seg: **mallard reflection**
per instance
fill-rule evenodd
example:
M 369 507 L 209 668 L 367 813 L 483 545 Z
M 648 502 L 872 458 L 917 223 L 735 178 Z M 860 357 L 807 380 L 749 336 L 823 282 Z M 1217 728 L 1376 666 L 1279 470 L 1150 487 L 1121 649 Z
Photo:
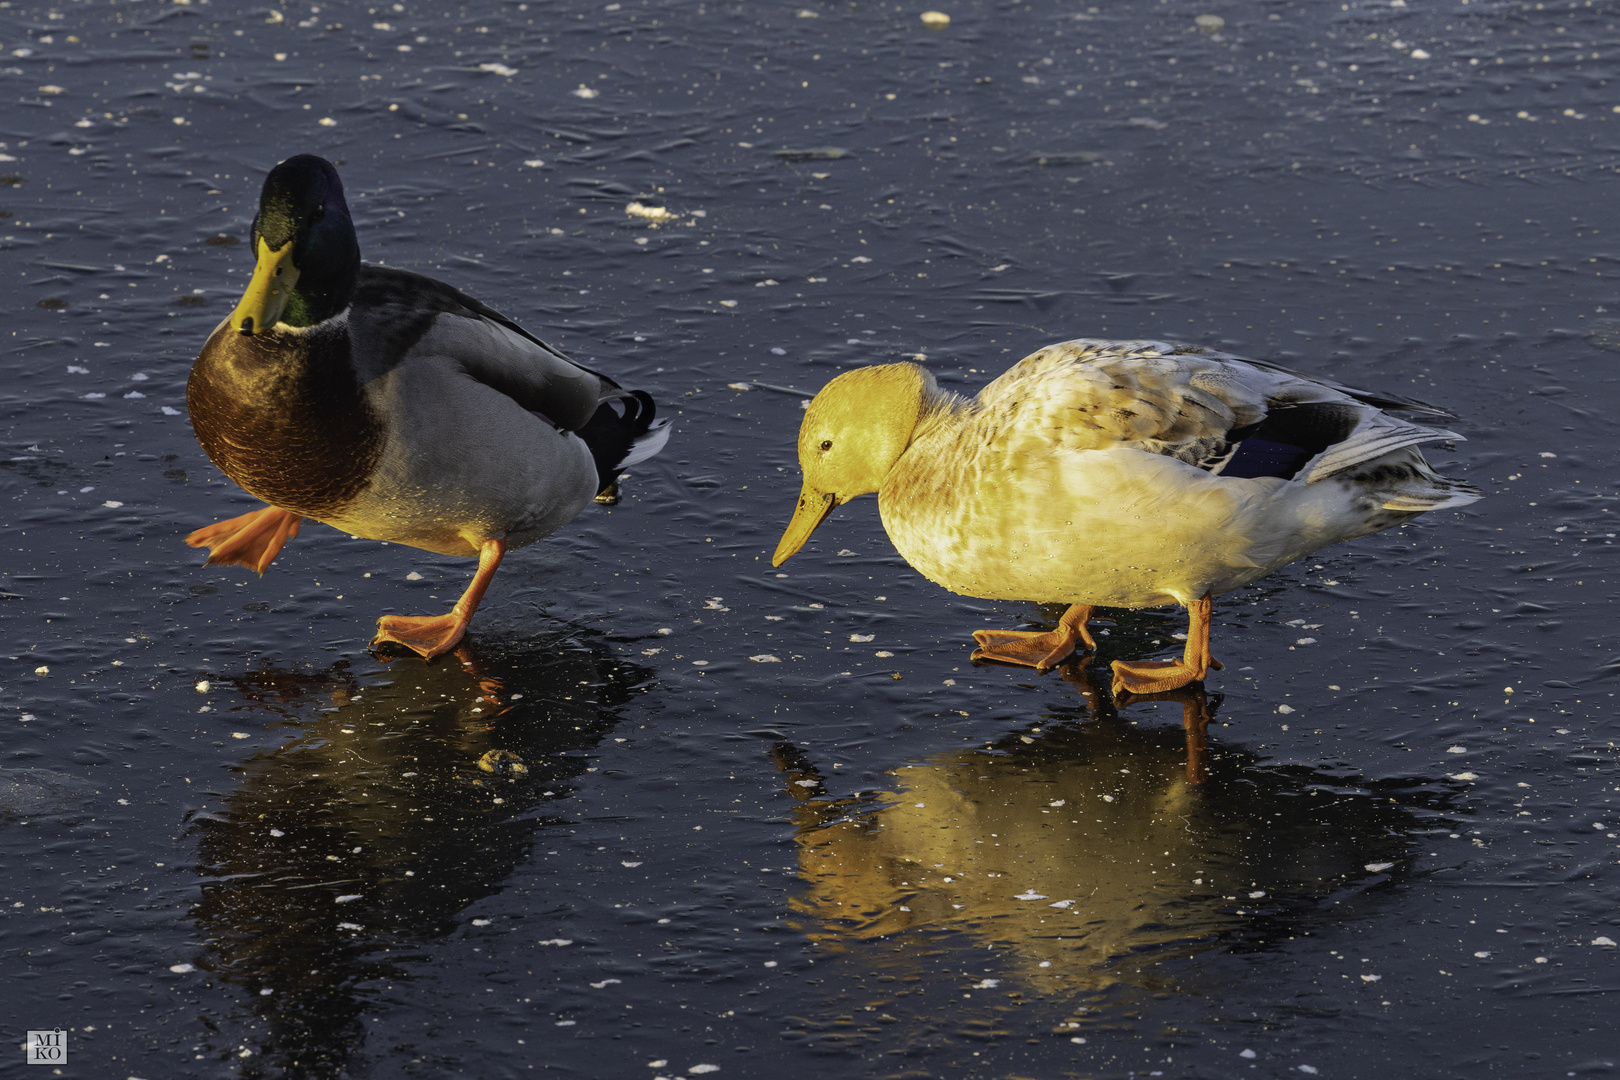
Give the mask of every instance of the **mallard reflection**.
M 797 844 L 804 891 L 794 902 L 811 937 L 836 950 L 869 939 L 933 930 L 960 931 L 962 949 L 992 947 L 1001 975 L 1019 977 L 1023 990 L 1056 993 L 1100 990 L 1120 983 L 1148 989 L 1182 989 L 1157 964 L 1225 945 L 1248 947 L 1290 935 L 1332 894 L 1359 890 L 1405 863 L 1414 812 L 1404 804 L 1311 770 L 1260 767 L 1256 755 L 1231 747 L 1206 748 L 1205 728 L 1213 710 L 1203 691 L 1190 688 L 1142 699 L 1180 704 L 1185 730 L 1153 724 L 1153 711 L 1133 706 L 1136 723 L 1125 721 L 1093 690 L 1089 710 L 1063 709 L 987 748 L 954 752 L 895 771 L 895 789 L 854 800 L 816 798 L 820 778 L 801 752 L 783 743 L 777 751 L 791 791 L 799 798 Z M 1071 664 L 1067 677 L 1090 689 L 1080 670 Z M 861 962 L 882 964 L 865 949 Z
M 219 977 L 242 986 L 269 1027 L 253 1042 L 291 1077 L 341 1073 L 362 1029 L 357 1019 L 391 980 L 407 978 L 420 942 L 449 931 L 466 905 L 498 891 L 550 819 L 543 804 L 566 797 L 590 760 L 583 755 L 617 722 L 614 713 L 648 674 L 593 645 L 565 639 L 509 652 L 470 645 L 432 664 L 407 659 L 362 680 L 341 663 L 322 673 L 262 668 L 228 680 L 241 694 L 239 709 L 279 712 L 302 731 L 285 745 L 247 760 L 223 811 L 198 822 L 203 889 L 193 913 Z M 477 764 L 492 749 L 515 753 L 528 767 L 527 776 L 489 774 Z

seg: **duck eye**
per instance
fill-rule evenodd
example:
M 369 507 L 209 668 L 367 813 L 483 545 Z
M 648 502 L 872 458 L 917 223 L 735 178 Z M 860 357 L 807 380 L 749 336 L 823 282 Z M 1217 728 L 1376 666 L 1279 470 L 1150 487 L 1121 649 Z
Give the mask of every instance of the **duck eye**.
M 318 206 L 315 210 L 312 216 L 312 220 L 319 221 L 323 219 L 326 213 L 326 208 L 323 206 Z
M 832 440 L 823 440 L 820 445 L 820 451 L 825 452 L 832 448 L 833 444 Z

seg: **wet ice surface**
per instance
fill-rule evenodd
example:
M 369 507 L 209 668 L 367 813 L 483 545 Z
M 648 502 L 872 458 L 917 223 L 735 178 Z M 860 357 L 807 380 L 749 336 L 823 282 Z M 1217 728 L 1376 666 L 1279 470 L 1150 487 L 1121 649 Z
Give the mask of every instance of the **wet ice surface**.
M 0 833 L 6 1030 L 72 1028 L 72 1069 L 113 1076 L 294 1075 L 937 1075 L 1585 1075 L 1618 1059 L 1601 995 L 1616 986 L 1617 787 L 1612 738 L 1613 370 L 1620 326 L 1611 217 L 1620 28 L 1598 7 L 1523 4 L 967 6 L 930 31 L 918 7 L 511 3 L 463 16 L 416 4 L 247 8 L 151 2 L 0 10 L 6 112 L 0 142 L 0 240 L 12 285 L 4 396 Z M 954 597 L 918 578 L 891 551 L 869 499 L 842 509 L 780 573 L 767 560 L 796 494 L 797 397 L 845 367 L 920 355 L 946 386 L 972 391 L 1038 345 L 1079 335 L 1176 337 L 1451 406 L 1469 442 L 1430 457 L 1490 493 L 1481 504 L 1325 552 L 1217 605 L 1207 783 L 1191 786 L 1176 703 L 1112 707 L 1083 680 L 968 665 L 972 628 L 1054 620 L 1056 611 Z M 507 561 L 459 658 L 380 665 L 362 651 L 378 614 L 443 611 L 472 565 L 309 527 L 264 576 L 202 568 L 182 535 L 253 505 L 206 463 L 183 415 L 190 359 L 248 278 L 247 227 L 264 170 L 299 150 L 340 161 L 368 258 L 439 275 L 664 404 L 678 425 L 668 451 L 624 483 L 625 497 Z M 1109 628 L 1096 663 L 1179 651 L 1180 617 L 1136 612 Z M 478 768 L 494 750 L 517 755 L 529 775 Z

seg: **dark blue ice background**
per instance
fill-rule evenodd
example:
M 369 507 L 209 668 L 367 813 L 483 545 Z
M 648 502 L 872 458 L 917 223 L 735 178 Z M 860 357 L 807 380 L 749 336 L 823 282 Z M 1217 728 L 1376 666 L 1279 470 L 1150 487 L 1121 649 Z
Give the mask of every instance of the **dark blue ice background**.
M 1611 4 L 1356 0 L 1350 3 L 964 3 L 938 32 L 895 3 L 253 3 L 0 2 L 0 442 L 0 1019 L 14 1049 L 28 1028 L 70 1031 L 69 1076 L 98 1077 L 1091 1077 L 1562 1077 L 1614 1070 L 1620 886 L 1615 738 L 1614 540 L 1620 33 Z M 1111 706 L 1070 677 L 969 666 L 971 629 L 1055 619 L 1055 610 L 958 598 L 918 578 L 892 553 L 869 499 L 842 509 L 780 573 L 767 560 L 795 498 L 798 397 L 845 367 L 920 355 L 946 386 L 971 391 L 1036 347 L 1073 336 L 1175 337 L 1441 403 L 1468 441 L 1430 457 L 1490 498 L 1320 555 L 1217 603 L 1208 784 L 1188 785 L 1178 704 Z M 305 150 L 339 162 L 368 258 L 441 276 L 663 404 L 677 425 L 668 453 L 627 480 L 624 499 L 507 560 L 459 657 L 381 665 L 363 650 L 378 614 L 445 609 L 472 566 L 309 526 L 264 576 L 202 567 L 184 534 L 252 506 L 199 452 L 183 409 L 190 361 L 252 269 L 244 241 L 264 171 Z M 1122 615 L 1096 662 L 1168 652 L 1179 614 Z M 515 750 L 534 770 L 520 781 L 476 770 L 487 749 Z M 48 1075 L 4 1051 L 0 1076 Z

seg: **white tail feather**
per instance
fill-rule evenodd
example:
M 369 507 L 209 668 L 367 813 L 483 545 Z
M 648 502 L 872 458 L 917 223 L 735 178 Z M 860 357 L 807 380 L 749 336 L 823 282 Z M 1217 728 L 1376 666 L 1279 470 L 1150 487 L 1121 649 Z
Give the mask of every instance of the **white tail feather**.
M 1479 500 L 1483 495 L 1476 490 L 1466 487 L 1448 490 L 1440 489 L 1419 493 L 1401 493 L 1391 496 L 1382 503 L 1382 509 L 1397 511 L 1422 512 L 1463 507 Z
M 624 457 L 614 468 L 623 470 L 647 460 L 655 456 L 664 449 L 671 432 L 669 419 L 655 421 L 648 431 L 637 437 Z

